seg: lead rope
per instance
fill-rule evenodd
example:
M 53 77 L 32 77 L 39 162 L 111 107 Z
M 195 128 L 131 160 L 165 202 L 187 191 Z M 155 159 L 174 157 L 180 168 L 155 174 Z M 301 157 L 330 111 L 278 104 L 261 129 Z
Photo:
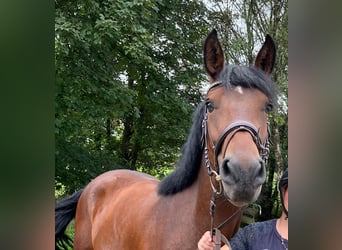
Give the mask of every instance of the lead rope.
M 221 242 L 222 242 L 226 245 L 227 245 L 229 250 L 231 250 L 232 249 L 230 244 L 227 238 L 222 234 L 221 235 L 221 231 L 216 228 L 215 227 L 215 232 L 214 232 L 216 237 L 215 238 L 215 250 L 220 250 L 221 248 Z
M 213 195 L 210 201 L 210 211 L 211 221 L 210 225 L 211 241 L 213 241 L 214 234 L 216 236 L 215 239 L 215 250 L 220 250 L 221 246 L 221 241 L 224 240 L 224 243 L 228 245 L 230 247 L 229 243 L 225 236 L 221 234 L 220 230 L 218 228 L 214 228 L 214 219 L 216 207 L 216 199 L 218 196 L 217 192 L 212 183 L 212 181 L 210 177 L 210 182 L 212 186 L 213 190 Z M 222 238 L 224 237 L 225 239 Z
M 221 242 L 223 242 L 225 244 L 231 249 L 230 243 L 229 242 L 227 238 L 222 234 L 221 233 L 220 229 L 222 228 L 232 220 L 240 213 L 243 211 L 241 210 L 245 207 L 240 207 L 237 211 L 222 223 L 219 226 L 215 228 L 213 228 L 213 224 L 211 224 L 211 239 L 213 242 L 213 236 L 215 236 L 215 250 L 220 250 L 221 246 Z M 211 214 L 214 214 L 214 212 L 212 212 L 212 208 L 214 211 L 216 207 L 215 202 L 213 205 L 211 199 Z M 213 215 L 211 218 L 211 222 L 213 223 Z
M 212 177 L 210 176 L 209 175 L 210 182 L 213 192 L 212 199 L 211 197 L 210 204 L 210 209 L 211 223 L 210 227 L 211 237 L 213 240 L 214 224 L 214 219 L 216 207 L 216 200 L 218 196 L 222 193 L 222 188 L 221 177 L 217 173 L 215 170 L 211 170 L 211 173 L 216 175 L 215 179 L 219 184 L 219 191 L 216 189 L 212 181 Z
M 219 190 L 216 189 L 212 182 L 212 176 L 209 176 L 212 189 L 213 189 L 213 195 L 210 201 L 210 211 L 211 221 L 210 225 L 211 239 L 213 242 L 213 237 L 215 234 L 215 250 L 220 250 L 222 241 L 225 244 L 231 249 L 230 243 L 229 242 L 227 238 L 222 234 L 221 233 L 220 229 L 222 228 L 231 221 L 241 212 L 242 212 L 242 208 L 241 207 L 232 215 L 217 227 L 214 228 L 214 221 L 216 206 L 216 200 L 218 196 L 222 193 L 222 184 L 220 175 L 214 170 L 211 170 L 211 173 L 215 175 L 215 179 L 219 184 Z

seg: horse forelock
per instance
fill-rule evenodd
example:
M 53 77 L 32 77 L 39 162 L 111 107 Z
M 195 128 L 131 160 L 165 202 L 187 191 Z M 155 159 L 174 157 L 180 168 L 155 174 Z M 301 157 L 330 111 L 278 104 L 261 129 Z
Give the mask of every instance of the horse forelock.
M 193 118 L 193 123 L 189 134 L 186 142 L 183 146 L 181 152 L 181 156 L 175 170 L 161 181 L 158 188 L 158 194 L 163 195 L 171 195 L 180 192 L 193 184 L 197 178 L 201 165 L 203 148 L 202 143 L 202 122 L 204 117 L 205 107 L 205 102 L 200 103 L 195 112 Z
M 278 90 L 275 82 L 261 70 L 253 66 L 247 67 L 248 66 L 228 65 L 222 71 L 219 78 L 221 82 L 225 84 L 226 88 L 232 85 L 236 86 L 240 86 L 246 88 L 254 88 L 259 90 L 267 96 L 274 105 L 278 104 L 277 103 Z

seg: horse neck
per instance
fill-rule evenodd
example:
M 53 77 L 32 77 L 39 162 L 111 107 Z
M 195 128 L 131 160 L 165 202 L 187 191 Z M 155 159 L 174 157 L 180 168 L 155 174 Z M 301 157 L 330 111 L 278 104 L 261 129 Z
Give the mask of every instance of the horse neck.
M 179 193 L 175 196 L 173 201 L 175 206 L 182 210 L 187 214 L 191 214 L 196 218 L 202 218 L 193 221 L 197 224 L 195 227 L 203 228 L 203 225 L 206 225 L 206 228 L 210 227 L 210 223 L 211 219 L 210 214 L 210 201 L 212 198 L 214 193 L 212 188 L 210 182 L 209 176 L 203 160 L 202 161 L 197 180 L 188 188 Z M 227 207 L 233 206 L 223 197 L 219 197 L 218 200 L 215 213 L 215 221 L 220 222 L 227 218 Z
M 199 173 L 199 175 L 196 182 L 194 184 L 195 189 L 197 190 L 196 195 L 196 209 L 199 217 L 200 216 L 207 217 L 209 213 L 210 203 L 211 197 L 212 199 L 213 192 L 212 188 L 210 184 L 209 174 L 208 173 L 203 160 L 202 161 Z
M 175 232 L 180 237 L 180 235 L 188 234 L 188 240 L 194 241 L 198 241 L 203 233 L 211 228 L 210 201 L 213 195 L 213 191 L 211 187 L 208 173 L 203 160 L 202 161 L 197 179 L 191 186 L 186 189 L 171 196 L 165 196 L 161 198 L 165 201 L 163 202 L 158 202 L 164 212 L 167 211 L 166 214 L 172 214 L 171 218 L 178 218 L 178 221 L 183 221 L 187 223 L 182 224 L 182 228 Z M 235 212 L 231 210 L 233 206 L 225 199 L 219 198 L 216 208 L 214 220 L 216 226 L 221 223 Z M 229 237 L 237 230 L 236 223 L 232 226 L 226 227 L 222 230 L 222 233 Z M 173 220 L 168 223 L 173 227 L 177 227 L 178 222 L 174 226 Z M 165 218 L 159 218 L 160 221 Z M 193 232 L 190 235 L 189 232 Z

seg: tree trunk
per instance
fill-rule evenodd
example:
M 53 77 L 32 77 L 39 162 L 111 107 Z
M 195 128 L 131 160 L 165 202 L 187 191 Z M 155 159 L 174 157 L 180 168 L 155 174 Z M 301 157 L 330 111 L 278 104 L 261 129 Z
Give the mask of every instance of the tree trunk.
M 277 200 L 278 192 L 277 187 L 273 188 L 274 179 L 276 170 L 278 173 L 281 168 L 282 160 L 281 148 L 281 144 L 279 130 L 277 124 L 273 124 L 273 135 L 272 137 L 273 145 L 270 152 L 273 152 L 274 157 L 271 157 L 268 168 L 268 173 L 267 180 L 265 184 L 261 195 L 260 200 L 262 207 L 262 215 L 260 216 L 261 220 L 266 220 L 274 218 L 275 214 L 271 214 L 274 206 L 274 202 Z
M 262 213 L 259 217 L 261 221 L 266 220 L 272 218 L 272 214 L 273 200 L 271 199 L 272 195 L 272 190 L 275 167 L 275 166 L 273 158 L 269 163 L 267 179 L 266 182 L 263 187 L 259 200 L 260 200 L 260 204 L 262 207 Z
M 134 118 L 132 113 L 128 113 L 126 117 L 123 119 L 123 123 L 124 127 L 122 139 L 120 147 L 120 155 L 125 162 L 130 164 L 127 167 L 132 169 L 131 162 L 131 140 L 133 136 L 134 132 Z M 129 78 L 128 81 L 128 88 L 132 88 L 133 86 L 133 79 Z

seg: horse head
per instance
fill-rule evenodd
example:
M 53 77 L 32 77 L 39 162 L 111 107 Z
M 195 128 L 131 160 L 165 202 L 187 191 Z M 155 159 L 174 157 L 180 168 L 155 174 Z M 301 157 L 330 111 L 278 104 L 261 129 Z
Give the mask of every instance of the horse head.
M 276 89 L 274 83 L 269 76 L 272 72 L 275 60 L 275 44 L 268 34 L 265 41 L 256 58 L 254 66 L 225 65 L 225 60 L 222 48 L 218 39 L 216 30 L 213 30 L 206 39 L 204 46 L 204 66 L 209 78 L 210 86 L 205 99 L 206 107 L 203 123 L 205 148 L 205 158 L 209 173 L 217 176 L 225 196 L 231 203 L 237 206 L 244 206 L 255 201 L 258 197 L 266 177 L 266 171 L 265 167 L 269 151 L 269 139 L 268 114 L 276 103 Z

